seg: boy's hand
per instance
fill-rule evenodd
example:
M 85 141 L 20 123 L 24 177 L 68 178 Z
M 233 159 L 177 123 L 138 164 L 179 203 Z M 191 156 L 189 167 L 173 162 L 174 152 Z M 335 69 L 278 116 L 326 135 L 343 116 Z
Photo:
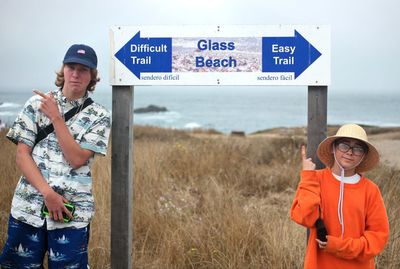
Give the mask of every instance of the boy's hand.
M 302 162 L 302 166 L 303 170 L 315 170 L 316 166 L 316 164 L 312 162 L 312 160 L 311 158 L 307 158 L 306 153 L 306 146 L 304 145 L 302 145 L 301 150 Z
M 64 222 L 62 212 L 66 213 L 69 218 L 73 219 L 73 217 L 70 211 L 65 207 L 64 203 L 68 203 L 68 200 L 54 191 L 53 190 L 43 196 L 45 197 L 44 198 L 45 204 L 48 209 L 49 213 L 49 217 L 55 221 L 62 222 Z
M 32 91 L 43 98 L 41 100 L 40 111 L 42 112 L 53 122 L 57 119 L 61 119 L 62 117 L 59 111 L 57 103 L 52 93 L 46 94 L 36 89 Z

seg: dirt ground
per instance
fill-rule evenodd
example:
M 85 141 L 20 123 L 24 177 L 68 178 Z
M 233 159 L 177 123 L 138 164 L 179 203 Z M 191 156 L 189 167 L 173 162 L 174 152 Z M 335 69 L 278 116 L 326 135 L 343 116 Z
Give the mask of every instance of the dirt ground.
M 370 142 L 377 148 L 379 152 L 381 157 L 381 161 L 400 169 L 400 132 L 389 132 L 391 133 L 379 134 L 370 136 Z

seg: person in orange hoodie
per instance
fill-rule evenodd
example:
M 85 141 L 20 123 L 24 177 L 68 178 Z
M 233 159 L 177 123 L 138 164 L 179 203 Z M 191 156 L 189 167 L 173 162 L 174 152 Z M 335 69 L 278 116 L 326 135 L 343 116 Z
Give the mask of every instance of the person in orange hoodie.
M 389 236 L 389 225 L 385 205 L 378 186 L 361 174 L 373 168 L 379 163 L 379 154 L 375 147 L 368 141 L 366 131 L 357 124 L 346 124 L 339 128 L 336 135 L 328 137 L 319 144 L 317 151 L 318 158 L 326 165 L 325 169 L 317 170 L 311 158 L 307 158 L 305 145 L 301 149 L 303 169 L 301 173 L 301 179 L 297 189 L 291 209 L 291 219 L 301 225 L 311 229 L 304 262 L 304 269 L 368 269 L 375 268 L 374 257 L 383 251 Z

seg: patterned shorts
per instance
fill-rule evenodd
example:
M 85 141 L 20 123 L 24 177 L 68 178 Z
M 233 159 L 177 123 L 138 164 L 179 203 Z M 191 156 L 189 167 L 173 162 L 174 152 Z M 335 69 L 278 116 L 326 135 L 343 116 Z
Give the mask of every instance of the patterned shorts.
M 89 238 L 89 226 L 80 229 L 70 228 L 51 230 L 47 230 L 45 226 L 37 228 L 17 220 L 10 216 L 8 230 L 8 238 L 3 250 L 0 260 L 1 268 L 43 268 L 43 261 L 46 250 L 48 253 L 48 263 L 49 269 L 69 268 L 70 269 L 74 268 L 85 269 L 89 268 L 88 263 L 88 256 L 87 249 Z

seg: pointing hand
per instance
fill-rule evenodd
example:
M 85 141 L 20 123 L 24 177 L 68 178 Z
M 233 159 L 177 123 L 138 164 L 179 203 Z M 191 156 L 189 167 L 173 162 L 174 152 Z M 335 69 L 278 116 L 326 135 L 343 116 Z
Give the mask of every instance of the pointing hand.
M 33 92 L 42 97 L 41 102 L 40 108 L 39 109 L 53 122 L 58 118 L 62 117 L 60 113 L 58 108 L 57 103 L 54 97 L 51 93 L 47 95 L 42 92 L 38 90 L 33 90 Z
M 315 163 L 313 163 L 311 158 L 307 158 L 306 153 L 306 146 L 304 145 L 302 145 L 301 150 L 302 162 L 302 166 L 303 170 L 315 170 L 316 166 Z

